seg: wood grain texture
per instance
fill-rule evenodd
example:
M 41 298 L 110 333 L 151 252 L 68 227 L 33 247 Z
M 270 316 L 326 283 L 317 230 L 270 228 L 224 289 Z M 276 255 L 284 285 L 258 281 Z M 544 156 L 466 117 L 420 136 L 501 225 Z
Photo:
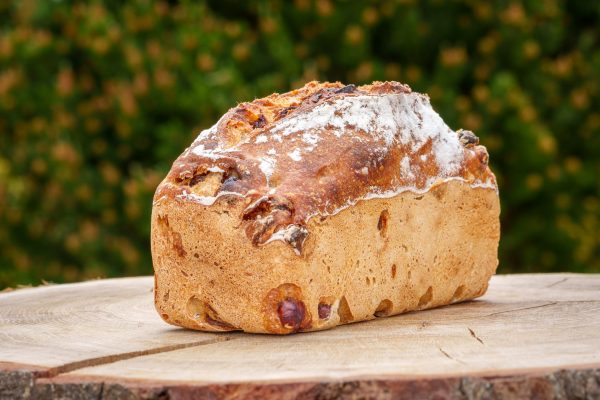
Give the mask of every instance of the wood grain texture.
M 340 327 L 327 331 L 279 337 L 238 333 L 214 334 L 184 331 L 164 324 L 156 314 L 152 304 L 152 278 L 130 278 L 30 289 L 0 295 L 0 398 L 28 397 L 43 398 L 375 398 L 567 398 L 600 399 L 600 275 L 547 274 L 494 276 L 487 295 L 476 301 Z
M 220 336 L 177 329 L 164 323 L 154 310 L 153 301 L 153 279 L 149 277 L 99 280 L 75 284 L 45 286 L 0 294 L 0 362 L 32 365 L 61 372 L 99 363 L 106 363 L 118 359 L 220 340 L 226 340 L 227 336 Z

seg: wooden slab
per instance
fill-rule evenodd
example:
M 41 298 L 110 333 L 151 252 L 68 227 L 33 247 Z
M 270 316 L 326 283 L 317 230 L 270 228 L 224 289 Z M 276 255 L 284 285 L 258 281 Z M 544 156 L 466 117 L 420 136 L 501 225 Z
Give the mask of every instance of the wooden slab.
M 110 363 L 114 361 L 216 341 L 226 340 L 227 336 L 217 336 L 207 333 L 187 331 L 165 324 L 155 311 L 153 305 L 153 277 L 98 280 L 75 284 L 55 285 L 0 293 L 0 398 L 18 397 L 16 393 L 21 393 L 19 386 L 30 385 L 36 377 L 49 377 L 87 366 Z M 17 392 L 8 393 L 8 370 L 12 380 L 20 382 L 9 386 Z M 7 371 L 2 380 L 2 370 Z
M 376 397 L 405 398 L 423 397 L 460 398 L 571 397 L 600 399 L 600 275 L 543 274 L 494 276 L 487 295 L 476 301 L 362 323 L 338 327 L 333 330 L 282 337 L 238 333 L 214 334 L 187 331 L 171 327 L 160 320 L 152 306 L 152 278 L 128 278 L 28 289 L 0 295 L 0 397 L 17 393 L 25 397 L 136 398 L 205 396 L 217 398 L 275 397 L 300 398 Z

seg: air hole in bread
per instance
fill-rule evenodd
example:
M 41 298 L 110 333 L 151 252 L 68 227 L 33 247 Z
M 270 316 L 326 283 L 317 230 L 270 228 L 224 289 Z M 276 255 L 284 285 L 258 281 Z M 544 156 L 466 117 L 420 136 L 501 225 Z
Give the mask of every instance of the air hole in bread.
M 216 329 L 226 331 L 230 331 L 239 329 L 222 320 L 211 306 L 202 301 L 195 296 L 192 296 L 188 301 L 186 307 L 187 316 L 199 323 L 206 323 Z
M 180 270 L 181 274 L 185 277 L 188 277 L 189 276 L 184 270 Z
M 371 283 L 370 279 L 371 278 L 367 277 L 365 279 L 367 285 L 370 285 Z
M 165 294 L 163 296 L 163 301 L 166 302 L 168 301 L 169 297 L 170 291 L 167 290 Z
M 389 214 L 388 210 L 383 210 L 380 214 L 378 222 L 377 227 L 380 232 L 380 234 L 382 237 L 386 236 L 388 224 Z
M 376 317 L 384 317 L 390 315 L 391 312 L 393 307 L 393 303 L 388 299 L 383 299 L 380 303 L 374 313 L 375 318 Z
M 394 263 L 391 268 L 391 275 L 392 279 L 395 279 L 396 277 L 397 271 L 397 267 Z
M 433 291 L 431 285 L 423 295 L 422 295 L 419 300 L 418 307 L 422 307 L 426 305 L 430 302 L 431 302 L 433 295 Z
M 204 308 L 204 304 L 201 300 L 194 296 L 192 296 L 188 301 L 186 307 L 187 315 L 192 319 L 197 320 L 201 320 L 205 312 Z
M 461 297 L 464 292 L 465 286 L 463 285 L 459 285 L 456 289 L 452 297 L 453 300 L 458 299 Z
M 340 323 L 344 324 L 345 323 L 351 322 L 355 319 L 352 313 L 349 305 L 345 296 L 341 296 L 343 297 L 340 300 L 338 310 L 338 314 L 340 318 Z
M 165 313 L 164 313 L 162 315 L 161 313 L 161 317 L 166 321 L 169 320 L 169 315 Z

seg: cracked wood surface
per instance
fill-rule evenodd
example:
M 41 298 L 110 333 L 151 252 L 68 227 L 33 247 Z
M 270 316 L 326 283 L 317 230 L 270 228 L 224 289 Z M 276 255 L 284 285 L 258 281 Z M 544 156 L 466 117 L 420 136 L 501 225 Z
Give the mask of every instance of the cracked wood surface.
M 495 275 L 487 295 L 475 301 L 339 327 L 332 330 L 281 337 L 238 333 L 214 334 L 182 330 L 165 324 L 154 311 L 152 300 L 152 277 L 126 278 L 26 289 L 0 294 L 0 398 L 20 397 L 61 398 L 171 398 L 205 396 L 219 398 L 273 397 L 302 398 L 374 397 L 409 398 L 413 397 L 474 398 L 513 398 L 537 396 L 541 398 L 581 398 L 600 399 L 600 275 L 559 274 Z

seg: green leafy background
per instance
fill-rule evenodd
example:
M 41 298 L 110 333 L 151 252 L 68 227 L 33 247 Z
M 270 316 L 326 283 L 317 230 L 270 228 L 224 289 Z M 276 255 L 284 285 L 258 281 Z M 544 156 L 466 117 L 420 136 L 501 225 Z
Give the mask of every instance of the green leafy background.
M 376 80 L 397 80 L 410 84 L 414 90 L 428 93 L 435 108 L 452 128 L 473 129 L 488 148 L 501 190 L 502 218 L 499 272 L 566 271 L 600 272 L 600 100 L 600 2 L 589 1 L 530 0 L 520 1 L 234 1 L 230 0 L 185 2 L 20 0 L 0 2 L 0 287 L 39 282 L 43 279 L 59 282 L 110 276 L 150 274 L 149 225 L 152 193 L 176 156 L 205 128 L 236 103 L 297 87 L 312 79 L 360 83 Z

